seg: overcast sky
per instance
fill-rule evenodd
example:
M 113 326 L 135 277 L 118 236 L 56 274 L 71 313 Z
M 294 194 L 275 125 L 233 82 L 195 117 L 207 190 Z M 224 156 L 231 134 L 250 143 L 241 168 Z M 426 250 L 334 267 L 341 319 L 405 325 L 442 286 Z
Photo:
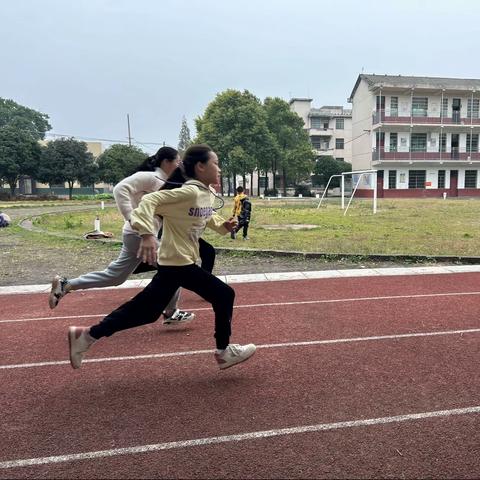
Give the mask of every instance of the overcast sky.
M 480 78 L 479 36 L 480 1 L 473 0 L 128 0 L 0 0 L 0 96 L 49 114 L 53 133 L 119 140 L 127 140 L 126 114 L 130 114 L 132 135 L 137 142 L 177 145 L 182 116 L 186 116 L 190 129 L 194 131 L 194 119 L 201 114 L 216 94 L 228 88 L 247 89 L 262 99 L 268 96 L 313 98 L 313 106 L 344 105 L 362 68 L 365 73 Z M 153 151 L 156 145 L 141 146 L 144 150 Z

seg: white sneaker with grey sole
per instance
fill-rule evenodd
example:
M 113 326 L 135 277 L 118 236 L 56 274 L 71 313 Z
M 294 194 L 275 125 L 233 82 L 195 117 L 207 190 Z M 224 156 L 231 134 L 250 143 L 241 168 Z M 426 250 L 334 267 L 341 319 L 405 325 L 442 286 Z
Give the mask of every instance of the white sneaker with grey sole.
M 215 357 L 220 369 L 226 369 L 238 364 L 247 360 L 254 354 L 256 350 L 256 346 L 253 344 L 241 345 L 235 344 L 231 344 L 221 353 L 215 353 Z
M 66 288 L 68 282 L 66 278 L 56 275 L 52 281 L 51 291 L 49 297 L 49 305 L 51 309 L 54 309 L 58 304 L 61 298 L 62 298 L 69 292 Z
M 89 335 L 89 328 L 85 327 L 79 327 L 71 326 L 68 330 L 68 336 L 70 357 L 70 361 L 72 368 L 77 369 L 81 367 L 82 361 L 84 355 L 96 340 Z

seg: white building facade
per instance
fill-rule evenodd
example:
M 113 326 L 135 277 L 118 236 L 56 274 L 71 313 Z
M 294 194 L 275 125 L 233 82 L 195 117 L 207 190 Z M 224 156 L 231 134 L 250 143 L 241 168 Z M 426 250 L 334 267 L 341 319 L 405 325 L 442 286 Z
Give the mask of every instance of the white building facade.
M 352 159 L 352 111 L 341 106 L 323 106 L 319 108 L 311 108 L 312 99 L 306 98 L 293 98 L 289 101 L 291 110 L 297 113 L 303 120 L 311 142 L 318 156 L 332 156 L 337 159 L 351 163 Z
M 480 160 L 479 145 L 480 123 L 480 80 L 424 77 L 413 77 L 360 74 L 349 99 L 352 104 L 352 170 L 377 169 L 377 189 L 379 197 L 409 197 L 480 196 Z M 359 195 L 371 196 L 371 185 L 363 184 Z

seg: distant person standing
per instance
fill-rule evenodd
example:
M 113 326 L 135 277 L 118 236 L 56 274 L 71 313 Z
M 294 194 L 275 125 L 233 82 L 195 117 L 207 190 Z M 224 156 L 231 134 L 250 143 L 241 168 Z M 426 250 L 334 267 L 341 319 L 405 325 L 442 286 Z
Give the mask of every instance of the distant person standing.
M 243 240 L 249 240 L 248 234 L 248 230 L 250 221 L 251 213 L 251 203 L 248 197 L 246 195 L 241 201 L 241 209 L 240 213 L 238 217 L 238 223 L 233 232 L 235 236 L 243 227 Z
M 242 186 L 238 186 L 236 190 L 237 194 L 234 198 L 234 203 L 233 207 L 232 214 L 233 217 L 238 219 L 241 213 L 242 207 L 242 200 L 246 198 L 246 194 L 244 193 L 244 189 Z M 237 229 L 232 231 L 231 234 L 231 238 L 234 239 L 236 238 L 236 231 L 238 231 L 238 227 L 237 225 Z

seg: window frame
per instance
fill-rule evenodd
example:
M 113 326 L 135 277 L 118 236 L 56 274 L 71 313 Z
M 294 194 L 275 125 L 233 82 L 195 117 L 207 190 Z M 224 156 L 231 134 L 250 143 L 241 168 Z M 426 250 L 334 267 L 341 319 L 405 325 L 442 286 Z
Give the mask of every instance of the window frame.
M 409 173 L 408 184 L 408 189 L 425 189 L 426 174 L 426 170 L 409 170 L 408 175 Z
M 427 117 L 428 115 L 428 97 L 412 97 L 412 101 L 411 110 L 412 117 Z M 415 107 L 416 104 L 416 109 Z
M 465 170 L 464 187 L 465 188 L 477 188 L 478 172 L 477 170 Z M 468 184 L 466 183 L 472 183 L 470 184 L 466 185 Z M 468 175 L 468 180 L 467 177 L 467 173 Z

